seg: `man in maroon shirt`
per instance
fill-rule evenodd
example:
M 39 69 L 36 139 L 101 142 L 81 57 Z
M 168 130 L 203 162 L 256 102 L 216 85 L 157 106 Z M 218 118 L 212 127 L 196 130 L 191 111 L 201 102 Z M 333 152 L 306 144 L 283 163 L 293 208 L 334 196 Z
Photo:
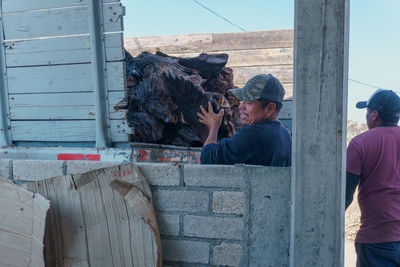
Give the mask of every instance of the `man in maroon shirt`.
M 356 237 L 357 266 L 400 266 L 400 128 L 397 124 L 400 116 L 400 97 L 392 91 L 379 89 L 375 92 L 368 101 L 358 102 L 356 108 L 367 108 L 366 120 L 369 130 L 352 139 L 347 150 L 346 208 L 351 204 L 356 186 L 359 184 L 358 197 L 361 213 L 361 225 Z

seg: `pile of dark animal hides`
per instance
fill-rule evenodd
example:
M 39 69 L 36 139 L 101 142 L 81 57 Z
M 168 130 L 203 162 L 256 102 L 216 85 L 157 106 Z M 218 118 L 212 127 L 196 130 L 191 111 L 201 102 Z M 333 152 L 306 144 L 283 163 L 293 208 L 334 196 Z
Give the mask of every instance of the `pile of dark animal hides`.
M 233 87 L 233 74 L 230 68 L 225 67 L 228 59 L 228 54 L 204 54 L 191 58 L 181 58 L 169 56 L 160 52 L 153 54 L 144 52 L 134 58 L 126 51 L 127 85 L 128 89 L 126 102 L 128 124 L 133 130 L 130 140 L 136 142 L 184 146 L 197 147 L 202 146 L 208 135 L 208 128 L 198 120 L 197 112 L 200 112 L 200 105 L 207 107 L 209 100 L 215 113 L 224 108 L 224 116 L 217 138 L 229 137 L 233 134 L 233 130 L 237 125 L 239 114 L 238 110 L 239 100 L 227 90 Z

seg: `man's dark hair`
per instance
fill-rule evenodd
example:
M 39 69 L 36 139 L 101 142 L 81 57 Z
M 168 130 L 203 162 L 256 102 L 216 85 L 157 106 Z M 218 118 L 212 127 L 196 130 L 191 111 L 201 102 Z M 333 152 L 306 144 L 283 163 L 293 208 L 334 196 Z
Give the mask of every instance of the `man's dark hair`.
M 400 118 L 396 116 L 391 115 L 384 113 L 382 113 L 378 111 L 379 112 L 379 116 L 383 124 L 396 124 L 398 123 Z
M 276 107 L 276 112 L 280 112 L 280 111 L 282 107 L 282 104 L 283 103 L 274 101 L 267 99 L 260 98 L 258 99 L 261 103 L 263 108 L 265 108 L 268 104 L 273 103 L 275 103 Z

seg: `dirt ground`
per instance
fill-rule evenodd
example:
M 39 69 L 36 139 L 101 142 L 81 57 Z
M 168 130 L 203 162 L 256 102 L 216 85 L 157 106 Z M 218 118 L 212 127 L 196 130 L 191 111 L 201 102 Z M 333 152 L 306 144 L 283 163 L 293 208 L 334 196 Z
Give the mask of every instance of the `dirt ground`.
M 352 267 L 356 266 L 356 253 L 354 247 L 354 241 L 358 230 L 360 225 L 360 212 L 357 199 L 357 190 L 354 196 L 353 202 L 346 211 L 345 216 L 345 243 L 344 266 L 347 267 Z
M 352 203 L 346 211 L 345 216 L 345 240 L 348 241 L 354 242 L 356 235 L 360 225 L 360 212 L 357 199 L 357 190 L 354 195 L 354 198 Z

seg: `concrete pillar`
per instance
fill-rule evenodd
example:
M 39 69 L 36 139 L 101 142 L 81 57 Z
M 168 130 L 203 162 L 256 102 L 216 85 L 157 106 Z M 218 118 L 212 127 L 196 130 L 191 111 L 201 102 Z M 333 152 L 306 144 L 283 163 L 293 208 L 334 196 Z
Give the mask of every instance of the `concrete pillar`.
M 245 166 L 243 172 L 243 178 L 242 189 L 245 197 L 244 204 L 244 229 L 242 241 L 243 252 L 240 267 L 246 267 L 261 266 L 265 267 L 288 266 L 289 262 L 288 252 L 290 241 L 290 190 L 291 185 L 290 168 L 263 167 Z
M 290 260 L 290 266 L 343 266 L 344 208 L 345 156 L 346 141 L 348 57 L 349 0 L 295 0 L 294 105 L 294 120 L 292 182 L 292 214 Z

